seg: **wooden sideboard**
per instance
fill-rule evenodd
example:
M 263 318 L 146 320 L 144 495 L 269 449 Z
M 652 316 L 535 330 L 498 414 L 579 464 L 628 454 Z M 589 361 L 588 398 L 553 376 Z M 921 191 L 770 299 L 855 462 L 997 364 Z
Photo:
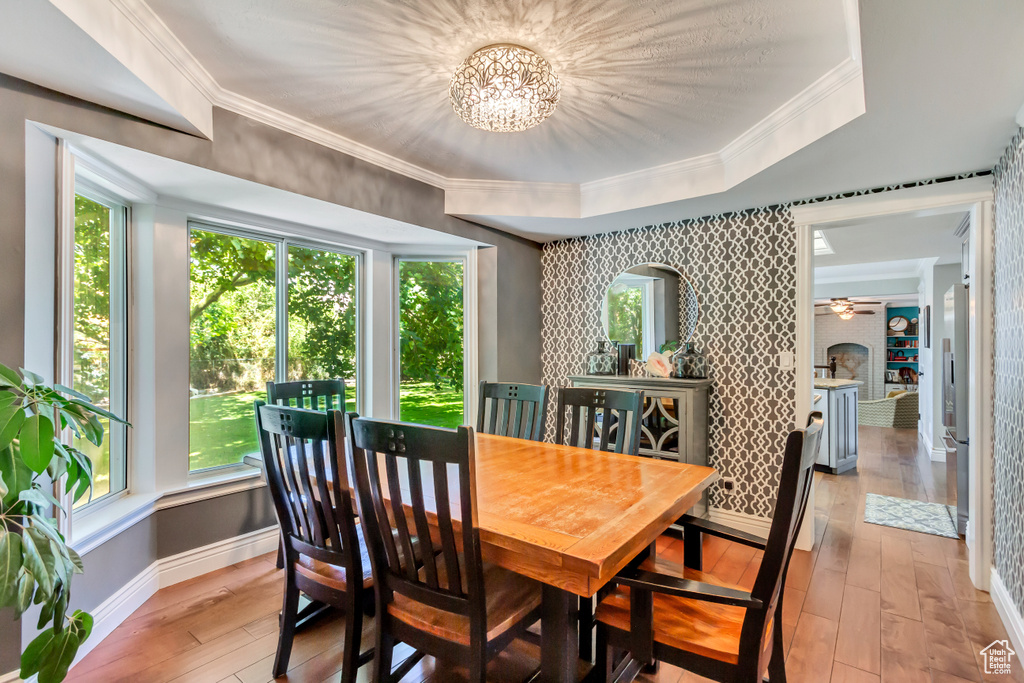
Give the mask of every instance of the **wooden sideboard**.
M 597 387 L 611 389 L 642 390 L 644 394 L 644 407 L 639 450 L 640 455 L 703 466 L 708 466 L 708 397 L 711 380 L 690 380 L 663 378 L 643 378 L 624 376 L 577 375 L 568 378 L 573 387 Z M 696 515 L 705 515 L 707 508 L 706 492 L 690 512 Z

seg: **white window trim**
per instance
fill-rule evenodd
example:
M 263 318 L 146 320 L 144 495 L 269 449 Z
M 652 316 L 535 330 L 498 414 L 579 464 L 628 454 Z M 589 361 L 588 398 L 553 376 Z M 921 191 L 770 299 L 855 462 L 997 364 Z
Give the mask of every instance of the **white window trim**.
M 479 373 L 478 324 L 478 278 L 477 249 L 431 249 L 419 248 L 392 252 L 392 324 L 391 339 L 392 359 L 391 406 L 392 410 L 391 419 L 400 420 L 400 352 L 399 261 L 459 261 L 463 263 L 463 333 L 464 367 L 463 372 L 464 424 L 475 425 L 477 408 L 476 391 Z
M 124 317 L 123 328 L 119 334 L 122 377 L 124 413 L 129 423 L 132 418 L 131 384 L 132 380 L 131 289 L 131 200 L 116 192 L 117 186 L 109 181 L 99 182 L 88 159 L 78 157 L 64 141 L 58 142 L 59 167 L 56 295 L 57 299 L 57 340 L 55 374 L 58 383 L 73 387 L 74 292 L 75 197 L 79 195 L 110 207 L 113 214 L 115 208 L 123 210 L 121 232 L 124 237 L 125 261 L 121 275 Z M 130 494 L 132 459 L 132 438 L 130 429 L 125 429 L 117 450 L 123 451 L 124 457 L 117 460 L 116 468 L 124 467 L 117 477 L 125 483 L 120 489 L 73 509 L 73 495 L 64 492 L 62 483 L 56 484 L 54 493 L 68 514 L 59 517 L 60 530 L 70 537 L 73 524 L 86 524 L 89 518 L 105 516 L 103 511 Z M 65 429 L 62 436 L 65 442 L 70 444 L 71 430 Z M 113 319 L 111 325 L 112 347 L 115 333 Z M 112 481 L 116 465 L 111 458 Z M 111 366 L 112 385 L 115 369 Z M 115 446 L 111 443 L 112 454 Z

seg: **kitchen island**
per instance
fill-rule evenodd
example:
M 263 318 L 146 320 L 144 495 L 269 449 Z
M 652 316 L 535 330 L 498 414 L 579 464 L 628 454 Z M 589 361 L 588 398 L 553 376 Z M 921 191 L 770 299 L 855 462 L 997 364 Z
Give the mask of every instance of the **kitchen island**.
M 818 378 L 814 379 L 815 399 L 812 409 L 823 412 L 824 426 L 816 468 L 834 474 L 840 474 L 856 467 L 858 452 L 858 409 L 859 387 L 863 382 L 857 380 Z

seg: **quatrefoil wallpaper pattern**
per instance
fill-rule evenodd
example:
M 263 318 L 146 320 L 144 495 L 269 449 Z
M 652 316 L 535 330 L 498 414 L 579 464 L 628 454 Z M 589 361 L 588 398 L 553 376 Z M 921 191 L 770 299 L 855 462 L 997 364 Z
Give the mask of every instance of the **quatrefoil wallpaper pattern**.
M 795 289 L 796 261 L 795 230 L 789 205 L 779 205 L 548 243 L 542 252 L 542 373 L 544 383 L 555 387 L 568 385 L 567 376 L 584 373 L 584 357 L 603 336 L 599 313 L 606 287 L 621 271 L 643 262 L 661 262 L 677 267 L 693 284 L 701 307 L 693 341 L 708 357 L 712 382 L 709 411 L 709 464 L 738 482 L 736 491 L 726 496 L 717 486 L 711 489 L 711 507 L 763 517 L 772 516 L 786 434 L 792 428 L 795 399 L 795 373 L 778 368 L 778 353 L 795 351 Z M 990 175 L 989 169 L 847 192 L 793 202 L 793 206 Z M 547 422 L 547 439 L 552 441 L 555 421 L 553 404 Z
M 693 284 L 701 308 L 693 340 L 708 358 L 713 385 L 709 410 L 710 465 L 737 481 L 737 490 L 728 496 L 712 491 L 712 506 L 764 517 L 772 515 L 785 437 L 793 422 L 794 372 L 778 369 L 778 353 L 795 349 L 795 232 L 789 208 L 761 208 L 738 213 L 663 224 L 597 236 L 567 240 L 546 245 L 542 255 L 542 381 L 553 386 L 568 386 L 568 375 L 582 374 L 585 356 L 603 336 L 599 313 L 606 288 L 619 273 L 642 262 L 660 262 L 677 267 Z M 549 439 L 553 437 L 554 415 L 548 416 Z
M 1024 130 L 1019 130 L 995 170 L 995 256 L 994 413 L 994 508 L 995 566 L 1018 609 L 1024 610 L 1024 477 L 1024 458 L 1021 453 L 1021 445 L 1024 441 L 1024 343 L 1024 311 L 1019 304 L 1024 297 Z

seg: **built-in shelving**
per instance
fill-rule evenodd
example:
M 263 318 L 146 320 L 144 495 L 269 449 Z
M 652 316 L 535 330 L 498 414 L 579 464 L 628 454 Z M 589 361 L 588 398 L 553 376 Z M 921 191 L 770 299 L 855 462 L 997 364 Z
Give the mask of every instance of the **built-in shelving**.
M 890 320 L 899 316 L 905 317 L 909 322 L 919 318 L 919 308 L 915 306 L 902 306 L 886 308 L 886 370 L 898 371 L 903 368 L 908 368 L 914 373 L 910 376 L 916 379 L 918 372 L 919 361 L 920 341 L 919 335 L 898 333 L 891 336 L 888 333 Z M 897 387 L 916 391 L 916 383 L 910 384 L 905 384 L 897 382 L 885 382 L 886 387 Z M 916 333 L 917 329 L 911 328 Z M 898 354 L 903 356 L 901 359 Z

